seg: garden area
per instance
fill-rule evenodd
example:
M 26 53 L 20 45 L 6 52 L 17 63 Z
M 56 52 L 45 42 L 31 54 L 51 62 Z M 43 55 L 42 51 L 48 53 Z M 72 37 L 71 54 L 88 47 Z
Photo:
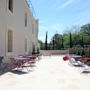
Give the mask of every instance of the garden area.
M 67 29 L 63 31 L 63 34 L 55 33 L 51 40 L 50 41 L 49 43 L 48 40 L 49 33 L 47 31 L 46 34 L 45 41 L 43 41 L 39 40 L 40 45 L 40 49 L 43 50 L 65 50 L 71 48 L 77 49 L 80 48 L 78 49 L 87 48 L 87 49 L 90 48 L 90 24 L 89 23 L 81 26 L 75 25 L 70 28 L 65 28 Z

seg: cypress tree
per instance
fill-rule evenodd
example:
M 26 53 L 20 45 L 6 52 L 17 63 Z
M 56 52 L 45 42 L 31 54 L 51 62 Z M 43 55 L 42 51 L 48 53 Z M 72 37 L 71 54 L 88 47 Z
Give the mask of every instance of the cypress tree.
M 46 35 L 45 44 L 45 50 L 47 50 L 47 33 L 46 31 Z
M 77 55 L 80 55 L 80 51 L 78 49 Z
M 82 37 L 81 44 L 82 48 L 84 48 L 84 44 L 83 35 Z
M 53 37 L 53 51 L 55 48 L 55 41 Z
M 70 31 L 70 47 L 71 49 L 73 45 L 72 42 L 72 36 Z
M 85 55 L 85 53 L 84 49 L 83 49 L 80 54 L 81 56 Z
M 62 39 L 62 48 L 64 48 L 63 40 L 63 36 Z

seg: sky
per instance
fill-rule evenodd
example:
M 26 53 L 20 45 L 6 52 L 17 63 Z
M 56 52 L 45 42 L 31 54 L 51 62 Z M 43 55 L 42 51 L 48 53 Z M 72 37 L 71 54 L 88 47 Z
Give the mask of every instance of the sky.
M 49 43 L 52 37 L 55 33 L 63 34 L 63 33 L 67 27 L 68 28 L 69 28 L 73 26 L 74 25 L 80 25 L 80 26 L 85 24 L 90 23 L 90 0 L 31 0 L 34 10 L 33 12 L 35 11 L 34 15 L 36 19 L 39 19 L 39 32 L 38 36 L 39 40 L 43 40 L 41 41 L 45 42 L 46 31 L 48 31 L 48 41 Z

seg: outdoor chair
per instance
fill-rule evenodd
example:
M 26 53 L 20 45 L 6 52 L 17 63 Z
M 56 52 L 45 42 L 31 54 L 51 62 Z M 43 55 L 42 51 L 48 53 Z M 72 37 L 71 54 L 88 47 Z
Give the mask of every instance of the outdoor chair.
M 12 66 L 12 68 L 17 68 L 17 71 L 20 67 L 21 68 L 23 69 L 22 65 L 26 62 L 18 61 L 17 62 L 14 58 L 10 58 Z
M 63 58 L 64 61 L 67 61 L 68 59 L 67 55 L 66 57 L 65 55 Z
M 69 61 L 69 65 L 71 65 L 77 67 L 84 67 L 84 64 L 80 61 L 82 61 L 82 58 L 76 58 L 79 56 L 75 56 L 71 55 L 72 56 L 69 55 L 65 55 L 67 56 L 63 57 L 63 60 L 66 61 L 68 60 Z

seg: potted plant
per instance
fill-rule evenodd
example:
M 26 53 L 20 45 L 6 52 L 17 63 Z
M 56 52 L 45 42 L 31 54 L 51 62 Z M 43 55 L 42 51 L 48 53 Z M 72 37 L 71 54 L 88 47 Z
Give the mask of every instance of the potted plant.
M 37 48 L 37 54 L 41 53 L 39 52 L 39 48 Z
M 35 46 L 33 46 L 33 49 L 32 54 L 35 54 Z

